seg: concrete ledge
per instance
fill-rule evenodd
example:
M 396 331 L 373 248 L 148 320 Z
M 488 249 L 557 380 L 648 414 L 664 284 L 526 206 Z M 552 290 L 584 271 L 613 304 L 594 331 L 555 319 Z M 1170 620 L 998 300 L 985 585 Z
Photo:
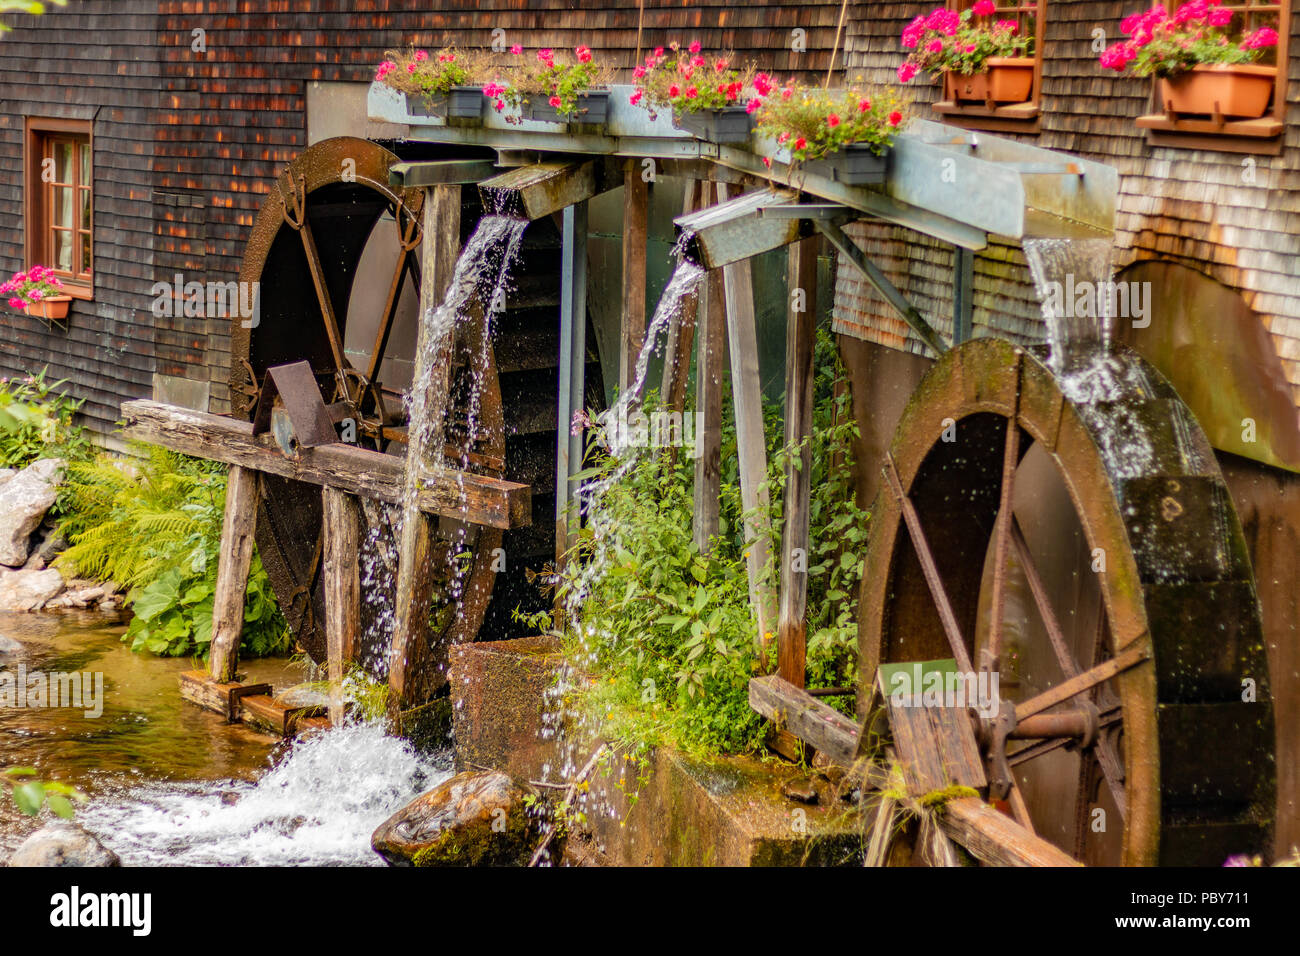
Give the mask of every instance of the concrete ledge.
M 587 860 L 622 866 L 709 865 L 732 866 L 861 864 L 861 822 L 852 805 L 822 793 L 833 805 L 801 803 L 783 794 L 782 786 L 804 775 L 793 765 L 744 757 L 703 760 L 661 749 L 634 765 L 621 756 L 602 762 L 593 773 L 578 806 L 587 816 L 587 839 L 569 842 L 584 846 Z M 561 767 L 583 766 L 596 741 L 561 741 L 544 714 L 559 710 L 555 695 L 558 668 L 562 665 L 558 640 L 539 637 L 510 641 L 473 643 L 452 648 L 450 674 L 456 761 L 459 768 L 501 770 L 518 779 L 563 783 Z

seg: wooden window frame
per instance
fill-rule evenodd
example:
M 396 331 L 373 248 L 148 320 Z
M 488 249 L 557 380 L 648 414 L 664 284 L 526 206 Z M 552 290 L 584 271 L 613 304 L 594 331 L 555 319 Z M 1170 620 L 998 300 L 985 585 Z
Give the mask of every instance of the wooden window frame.
M 1032 15 L 1034 19 L 1034 36 L 1032 57 L 1034 61 L 1033 83 L 1028 101 L 999 107 L 975 104 L 965 104 L 950 100 L 939 100 L 932 107 L 947 123 L 964 128 L 997 132 L 1038 133 L 1041 106 L 1043 51 L 1047 5 L 1047 0 L 994 0 L 998 7 L 997 15 L 1015 16 L 1020 19 Z M 959 12 L 974 5 L 975 0 L 946 0 L 947 7 Z
M 1151 93 L 1151 112 L 1136 119 L 1137 126 L 1146 131 L 1147 142 L 1152 146 L 1272 155 L 1281 154 L 1286 120 L 1287 75 L 1289 68 L 1291 29 L 1291 0 L 1246 0 L 1221 4 L 1226 8 L 1238 12 L 1248 11 L 1258 18 L 1276 15 L 1279 40 L 1276 50 L 1276 71 L 1271 111 L 1259 119 L 1245 120 L 1206 119 L 1196 120 L 1176 117 L 1162 110 L 1159 94 L 1159 80 L 1153 77 Z M 1248 21 L 1247 29 L 1253 28 Z
M 27 117 L 25 125 L 25 188 L 24 197 L 25 219 L 25 260 L 27 269 L 37 264 L 53 265 L 53 252 L 50 240 L 53 184 L 43 182 L 41 176 L 46 143 L 58 137 L 84 139 L 90 156 L 89 182 L 82 183 L 80 156 L 74 163 L 74 200 L 73 253 L 76 265 L 80 264 L 78 237 L 84 236 L 90 247 L 90 273 L 70 273 L 56 269 L 55 273 L 64 283 L 66 293 L 76 299 L 92 300 L 94 292 L 94 216 L 95 196 L 94 135 L 91 121 L 40 117 Z M 82 190 L 88 192 L 91 228 L 87 231 L 81 228 L 77 195 Z

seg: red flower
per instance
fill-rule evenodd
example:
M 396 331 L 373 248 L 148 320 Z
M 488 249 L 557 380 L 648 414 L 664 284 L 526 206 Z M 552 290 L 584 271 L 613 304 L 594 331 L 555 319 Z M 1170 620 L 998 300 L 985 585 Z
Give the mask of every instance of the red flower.
M 865 99 L 860 101 L 858 107 L 860 112 L 865 112 L 869 111 L 871 107 L 871 103 L 869 99 Z
M 802 137 L 798 137 L 795 142 L 794 147 L 795 150 L 801 150 L 805 148 L 807 144 L 806 138 Z
M 895 110 L 889 114 L 888 121 L 891 126 L 896 126 L 902 121 L 902 112 Z
M 692 86 L 687 89 L 686 94 L 687 99 L 695 99 L 698 95 L 698 90 L 696 86 Z
M 690 53 L 694 54 L 698 54 L 701 49 L 701 44 L 697 41 L 691 43 L 688 49 Z
M 592 52 L 586 45 L 580 45 L 575 50 L 575 54 L 580 63 L 588 63 L 592 58 Z
M 679 96 L 681 91 L 679 86 L 676 84 L 671 84 L 668 89 L 669 97 L 675 97 Z
M 833 128 L 840 124 L 840 117 L 836 114 L 832 113 L 827 116 L 827 123 L 828 127 Z
M 562 104 L 560 97 L 553 95 L 548 99 L 548 104 L 553 108 L 559 109 Z
M 991 0 L 978 0 L 973 7 L 973 13 L 977 16 L 988 16 L 993 15 L 996 11 L 995 3 Z
M 770 157 L 763 157 L 762 160 L 765 166 L 769 169 L 771 168 L 772 164 Z

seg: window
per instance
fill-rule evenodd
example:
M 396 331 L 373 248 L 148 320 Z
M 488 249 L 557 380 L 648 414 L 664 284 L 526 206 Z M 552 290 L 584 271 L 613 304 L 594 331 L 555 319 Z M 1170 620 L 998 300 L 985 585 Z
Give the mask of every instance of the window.
M 1233 23 L 1243 35 L 1266 25 L 1279 33 L 1279 42 L 1258 61 L 1259 66 L 1272 66 L 1275 71 L 1271 103 L 1266 113 L 1258 119 L 1235 120 L 1217 116 L 1190 118 L 1176 116 L 1161 105 L 1159 80 L 1153 82 L 1152 112 L 1137 119 L 1138 127 L 1146 130 L 1148 142 L 1155 146 L 1169 146 L 1278 155 L 1282 150 L 1281 134 L 1285 123 L 1287 69 L 1278 69 L 1279 50 L 1285 65 L 1290 41 L 1291 0 L 1226 0 L 1221 6 L 1242 15 Z
M 27 190 L 26 195 L 27 267 L 37 264 L 49 266 L 62 278 L 70 295 L 89 299 L 93 292 L 93 175 L 91 129 L 89 121 L 42 119 L 29 119 L 27 127 Z
M 993 20 L 1016 20 L 1020 36 L 1032 36 L 1033 42 L 1029 57 L 1033 64 L 1024 69 L 1033 72 L 1027 98 L 1011 101 L 987 101 L 982 103 L 955 97 L 951 82 L 946 82 L 943 98 L 932 107 L 949 123 L 967 128 L 1023 133 L 1037 131 L 1042 80 L 1042 51 L 1044 39 L 1046 0 L 1022 0 L 1022 2 L 997 2 Z M 949 0 L 948 6 L 960 12 L 974 5 L 977 0 Z

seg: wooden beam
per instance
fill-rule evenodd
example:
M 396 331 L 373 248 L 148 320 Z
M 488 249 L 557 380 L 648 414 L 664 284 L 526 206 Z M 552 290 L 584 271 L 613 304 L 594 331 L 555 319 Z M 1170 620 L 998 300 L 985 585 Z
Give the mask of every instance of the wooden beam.
M 786 342 L 785 415 L 785 447 L 805 445 L 798 456 L 792 456 L 786 465 L 778 627 L 778 664 L 781 677 L 798 687 L 805 685 L 807 574 L 809 560 L 809 522 L 812 462 L 811 448 L 817 297 L 818 239 L 808 238 L 789 248 L 788 312 Z
M 570 476 L 582 469 L 583 436 L 571 434 L 572 415 L 582 408 L 585 392 L 588 204 L 584 201 L 564 208 L 562 220 L 561 317 L 557 429 L 556 538 L 556 555 L 558 564 L 568 550 L 570 530 L 577 522 L 576 508 L 571 508 L 574 492 Z
M 239 712 L 238 701 L 241 696 L 273 693 L 272 685 L 268 683 L 244 684 L 232 682 L 219 684 L 207 671 L 187 671 L 180 675 L 180 691 L 181 697 L 209 710 L 222 714 L 228 722 L 237 722 Z
M 693 293 L 683 300 L 677 314 L 670 317 L 665 343 L 660 392 L 661 401 L 671 410 L 684 411 L 691 355 L 694 347 L 694 339 L 701 296 Z M 683 202 L 683 215 L 692 212 L 707 185 L 697 180 L 687 182 Z M 670 457 L 676 462 L 676 447 L 670 450 Z
M 699 417 L 696 427 L 697 456 L 695 460 L 693 514 L 693 542 L 699 554 L 707 554 L 720 527 L 720 474 L 723 383 L 725 356 L 725 302 L 724 283 L 720 270 L 709 270 L 699 310 L 697 342 L 699 348 L 696 364 L 696 412 Z
M 763 486 L 767 476 L 766 451 L 756 332 L 756 324 L 750 263 L 744 259 L 723 268 L 728 346 L 731 368 L 732 394 L 737 426 L 737 437 L 743 511 L 750 516 L 744 523 L 750 599 L 757 618 L 759 646 L 765 650 L 771 642 L 775 601 L 770 587 L 762 584 L 761 580 L 769 558 L 769 499 Z M 727 184 L 716 185 L 718 200 L 726 202 L 728 193 Z
M 361 525 L 359 505 L 352 495 L 326 485 L 323 489 L 323 562 L 328 671 L 331 692 L 330 719 L 334 725 L 340 724 L 344 715 L 342 693 L 345 665 L 355 660 L 360 638 L 360 587 L 358 557 L 360 549 Z
M 624 189 L 622 251 L 622 293 L 621 346 L 619 358 L 619 389 L 621 394 L 628 390 L 635 376 L 637 361 L 643 346 L 646 330 L 646 288 L 649 195 L 648 183 L 642 178 L 640 165 L 629 159 L 624 169 Z
M 259 477 L 257 472 L 235 465 L 229 470 L 214 599 L 212 637 L 210 647 L 210 672 L 216 683 L 227 684 L 234 681 L 244 618 L 246 590 L 254 542 L 259 491 Z
M 601 191 L 596 161 L 577 162 L 560 160 L 542 162 L 509 170 L 480 183 L 479 188 L 484 197 L 487 208 L 508 214 L 512 213 L 531 220 L 540 219 L 592 198 Z
M 125 436 L 186 454 L 312 484 L 332 486 L 360 496 L 390 503 L 401 502 L 404 473 L 403 459 L 344 443 L 301 449 L 296 459 L 282 454 L 271 435 L 253 436 L 251 423 L 145 400 L 124 402 L 120 408 L 126 424 Z M 419 507 L 425 512 L 498 528 L 527 526 L 531 521 L 531 496 L 528 486 L 470 473 L 447 471 L 427 475 L 419 494 Z
M 1075 867 L 1081 864 L 1051 843 L 1034 835 L 1013 820 L 976 797 L 967 797 L 947 802 L 938 816 L 939 825 L 946 834 L 982 862 L 996 866 L 1014 866 Z
M 857 760 L 861 728 L 858 722 L 834 709 L 778 675 L 752 678 L 749 683 L 749 703 L 752 709 L 772 721 L 778 730 L 785 730 L 812 746 L 833 763 L 846 768 L 851 767 Z
M 461 186 L 443 185 L 428 189 L 424 209 L 422 276 L 413 389 L 423 387 L 423 393 L 414 396 L 415 404 L 423 407 L 428 428 L 409 428 L 406 467 L 423 478 L 424 467 L 441 454 L 452 351 L 454 347 L 454 329 L 447 329 L 444 342 L 431 341 L 429 316 L 448 293 L 460 248 Z M 404 516 L 399 540 L 393 635 L 389 651 L 390 708 L 395 711 L 424 701 L 430 691 L 438 650 L 430 647 L 430 618 L 435 582 L 437 520 L 421 511 Z

